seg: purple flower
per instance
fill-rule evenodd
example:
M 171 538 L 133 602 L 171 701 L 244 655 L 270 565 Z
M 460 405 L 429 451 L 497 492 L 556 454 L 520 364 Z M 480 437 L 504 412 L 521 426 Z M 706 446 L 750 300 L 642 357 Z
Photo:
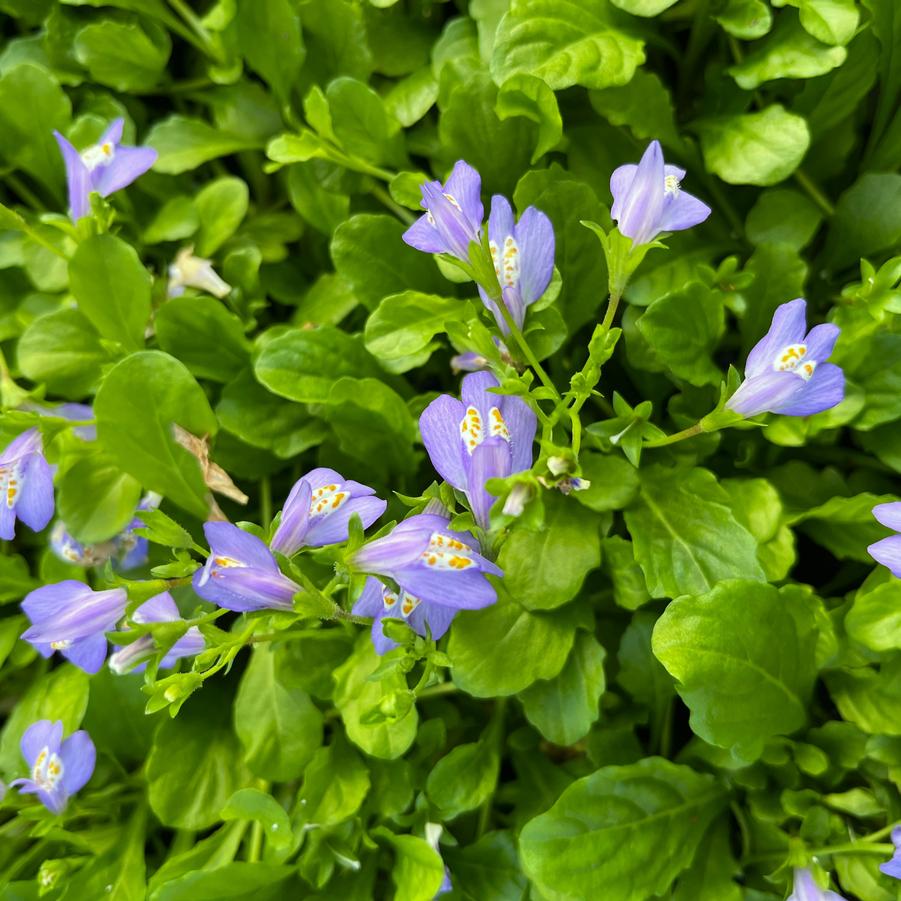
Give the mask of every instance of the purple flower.
M 104 633 L 113 630 L 124 613 L 127 601 L 126 591 L 120 588 L 103 591 L 94 591 L 86 584 L 72 579 L 41 587 L 29 593 L 21 605 L 32 624 L 22 635 L 22 639 L 31 643 L 42 656 L 48 659 L 56 650 L 81 669 L 91 674 L 98 672 L 103 664 L 107 649 L 107 641 Z
M 58 814 L 63 811 L 70 796 L 78 791 L 87 783 L 94 771 L 96 756 L 95 746 L 84 729 L 76 732 L 63 742 L 63 725 L 61 721 L 40 720 L 31 725 L 22 736 L 20 747 L 25 760 L 31 768 L 31 778 L 20 778 L 12 781 L 10 786 L 18 786 L 21 794 L 37 793 L 39 799 L 51 813 Z
M 901 578 L 901 534 L 894 534 L 870 545 L 867 550 L 870 555 L 879 563 L 887 567 L 895 577 Z M 896 532 L 901 532 L 901 502 L 895 502 L 878 505 L 871 511 L 878 522 Z
M 148 147 L 132 147 L 120 145 L 124 123 L 124 118 L 117 118 L 111 124 L 98 143 L 79 153 L 61 133 L 53 131 L 65 163 L 68 188 L 70 217 L 76 222 L 90 212 L 90 193 L 96 192 L 105 197 L 129 185 L 153 166 L 158 156 L 157 151 Z
M 74 402 L 61 404 L 50 407 L 28 402 L 21 405 L 20 409 L 36 412 L 43 416 L 59 417 L 74 421 L 94 421 L 94 414 L 91 406 Z M 78 437 L 86 441 L 96 440 L 96 426 L 92 424 L 73 427 L 72 432 Z
M 427 212 L 403 234 L 403 240 L 412 247 L 430 254 L 448 253 L 464 261 L 469 261 L 469 246 L 472 241 L 479 242 L 484 210 L 480 197 L 481 181 L 479 173 L 463 160 L 458 160 L 444 187 L 438 180 L 427 182 L 421 186 L 422 198 L 421 205 Z
M 880 871 L 887 875 L 896 879 L 901 879 L 901 826 L 897 826 L 892 830 L 891 837 L 892 841 L 895 846 L 895 850 L 891 860 L 879 865 Z M 901 505 L 884 505 L 887 506 L 897 506 L 901 507 Z
M 375 649 L 381 654 L 397 645 L 382 634 L 381 619 L 388 616 L 403 618 L 417 634 L 425 636 L 427 624 L 435 640 L 444 635 L 457 612 L 462 609 L 480 609 L 496 602 L 496 591 L 484 575 L 503 576 L 502 570 L 480 555 L 478 542 L 470 535 L 450 530 L 447 517 L 431 513 L 422 513 L 403 521 L 388 534 L 365 545 L 353 554 L 349 561 L 359 571 L 391 579 L 400 589 L 399 595 L 375 578 L 368 579 L 363 592 L 352 610 L 355 614 L 374 617 L 372 635 Z
M 424 410 L 420 418 L 420 431 L 433 466 L 449 484 L 465 493 L 478 523 L 487 529 L 490 509 L 495 499 L 485 489 L 486 480 L 530 469 L 532 462 L 532 448 L 537 424 L 536 415 L 520 398 L 489 393 L 488 389 L 498 387 L 499 383 L 490 372 L 476 372 L 463 377 L 461 388 L 461 401 L 446 394 L 439 396 Z
M 326 468 L 317 468 L 308 473 L 295 483 L 284 505 L 279 525 L 270 543 L 272 549 L 289 556 L 295 554 L 302 546 L 317 547 L 347 541 L 349 520 L 354 513 L 358 513 L 366 529 L 385 512 L 387 502 L 376 497 L 373 489 L 352 480 L 347 481 L 336 471 Z
M 115 541 L 108 541 L 87 545 L 79 541 L 67 531 L 65 523 L 57 520 L 52 529 L 50 535 L 50 546 L 56 557 L 64 562 L 83 567 L 88 567 L 101 565 L 112 557 L 116 550 Z
M 806 326 L 806 301 L 799 298 L 778 307 L 774 314 L 770 329 L 749 353 L 745 368 L 745 380 L 726 404 L 727 408 L 745 417 L 752 417 L 764 412 L 769 412 L 792 416 L 809 416 L 834 407 L 844 399 L 844 374 L 837 365 L 824 363 L 831 353 L 839 334 L 839 328 L 831 323 L 814 327 L 808 334 Z
M 117 675 L 128 671 L 141 672 L 146 666 L 146 661 L 155 654 L 157 649 L 152 636 L 146 634 L 112 654 L 109 659 L 109 666 Z M 163 592 L 147 601 L 136 609 L 130 618 L 133 623 L 177 622 L 182 620 L 174 600 L 168 592 Z M 160 670 L 172 668 L 179 659 L 200 653 L 205 647 L 204 638 L 197 627 L 190 627 L 183 636 L 172 645 L 163 657 L 159 665 Z
M 821 889 L 815 881 L 809 869 L 794 869 L 793 892 L 786 901 L 847 901 L 843 897 L 832 891 Z
M 35 427 L 16 437 L 0 454 L 0 538 L 11 540 L 15 535 L 15 525 L 17 517 L 36 533 L 46 527 L 53 515 L 55 505 L 52 472 L 43 455 L 41 435 Z
M 526 308 L 542 296 L 550 283 L 554 266 L 555 236 L 550 219 L 542 212 L 531 206 L 524 211 L 518 222 L 514 221 L 513 211 L 508 200 L 500 195 L 493 195 L 488 225 L 489 247 L 505 305 L 519 328 L 523 326 Z M 479 290 L 484 305 L 494 316 L 501 331 L 508 335 L 509 329 L 497 305 L 480 285 Z
M 208 522 L 203 527 L 211 552 L 204 567 L 193 575 L 193 588 L 199 596 L 226 609 L 244 612 L 270 608 L 293 610 L 293 598 L 302 588 L 282 574 L 272 553 L 260 539 L 227 522 Z
M 651 243 L 660 233 L 684 230 L 703 222 L 711 214 L 711 209 L 695 197 L 680 190 L 680 183 L 685 175 L 685 170 L 665 164 L 660 143 L 655 140 L 650 143 L 638 165 L 629 164 L 618 167 L 611 176 L 610 187 L 614 200 L 610 213 L 621 234 L 631 238 L 635 247 Z

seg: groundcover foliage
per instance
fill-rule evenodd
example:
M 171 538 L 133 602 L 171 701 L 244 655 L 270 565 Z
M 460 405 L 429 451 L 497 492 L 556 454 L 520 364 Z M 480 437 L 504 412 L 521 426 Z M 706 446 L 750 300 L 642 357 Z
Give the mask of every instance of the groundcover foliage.
M 0 61 L 0 536 L 0 897 L 12 899 L 430 898 L 643 901 L 889 900 L 898 896 L 889 834 L 901 815 L 901 537 L 901 304 L 901 10 L 888 0 L 0 0 L 4 40 Z

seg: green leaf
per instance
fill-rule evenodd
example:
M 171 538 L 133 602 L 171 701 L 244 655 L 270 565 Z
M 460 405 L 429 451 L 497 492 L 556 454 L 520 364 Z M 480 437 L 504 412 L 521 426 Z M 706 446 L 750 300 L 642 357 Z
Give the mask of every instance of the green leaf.
M 848 43 L 854 35 L 859 24 L 860 16 L 855 0 L 800 0 L 800 21 L 805 30 L 818 40 L 828 44 L 844 45 Z
M 194 203 L 200 223 L 200 229 L 197 240 L 197 255 L 203 257 L 211 256 L 233 235 L 247 214 L 249 199 L 247 184 L 241 179 L 229 175 L 208 183 L 198 194 Z
M 252 136 L 243 136 L 216 129 L 201 119 L 175 114 L 154 125 L 146 136 L 146 144 L 157 150 L 159 157 L 153 168 L 156 172 L 166 174 L 178 174 L 195 169 L 204 163 L 217 158 L 245 150 L 262 148 L 263 142 Z
M 28 565 L 24 558 L 15 554 L 0 555 L 0 604 L 21 600 L 25 595 L 38 586 L 34 579 L 32 579 Z M 13 620 L 3 620 L 5 625 Z M 0 663 L 4 655 L 0 654 Z M 15 637 L 19 637 L 17 632 Z
M 412 291 L 406 291 L 385 298 L 367 320 L 364 336 L 365 348 L 391 372 L 403 372 L 423 364 L 435 347 L 432 338 L 446 331 L 446 323 L 462 321 L 472 316 L 471 307 L 458 299 L 448 298 Z
M 824 676 L 831 695 L 842 717 L 870 735 L 901 736 L 901 658 L 894 655 L 876 669 L 869 667 L 857 667 L 853 669 L 829 671 Z
M 554 679 L 535 682 L 519 695 L 526 717 L 547 740 L 562 746 L 573 745 L 587 734 L 600 715 L 600 700 L 605 688 L 604 662 L 605 650 L 590 633 L 579 631 L 564 668 Z
M 244 326 L 239 318 L 226 310 L 220 301 L 210 297 L 191 297 L 177 297 L 163 304 L 156 315 L 155 326 L 160 348 L 180 360 L 194 375 L 220 382 L 229 382 L 238 371 L 245 369 L 249 363 L 250 347 L 244 333 Z
M 395 901 L 431 901 L 435 896 L 444 878 L 444 865 L 439 854 L 425 840 L 412 835 L 394 835 L 384 828 L 377 834 L 390 841 L 395 850 L 395 861 L 392 876 L 396 889 L 394 896 Z
M 345 376 L 375 374 L 377 369 L 373 360 L 365 350 L 360 340 L 333 326 L 321 326 L 315 329 L 292 329 L 266 341 L 256 358 L 254 370 L 257 379 L 272 392 L 292 400 L 304 403 L 326 403 L 335 382 Z
M 330 746 L 318 749 L 305 769 L 303 784 L 298 796 L 298 810 L 301 814 L 304 826 L 325 828 L 336 825 L 352 817 L 361 807 L 370 789 L 370 773 L 360 757 L 338 733 Z
M 428 256 L 404 244 L 401 237 L 405 229 L 395 218 L 384 215 L 358 214 L 346 220 L 335 231 L 330 248 L 336 271 L 351 285 L 360 301 L 370 309 L 374 309 L 383 298 L 409 289 L 438 294 L 446 287 L 434 263 Z
M 447 650 L 451 659 L 454 682 L 464 691 L 476 697 L 496 697 L 517 694 L 539 679 L 551 679 L 563 669 L 575 639 L 576 624 L 561 612 L 533 613 L 516 602 L 501 586 L 496 604 L 479 611 L 465 611 L 455 619 Z
M 197 460 L 176 442 L 173 436 L 173 424 L 177 423 L 193 435 L 200 436 L 216 433 L 217 423 L 202 390 L 182 363 L 167 354 L 157 351 L 147 351 L 131 355 L 115 366 L 107 375 L 97 395 L 94 406 L 100 442 L 116 464 L 147 488 L 156 491 L 197 516 L 205 518 L 207 513 L 207 492 Z
M 20 697 L 5 723 L 0 734 L 0 769 L 7 781 L 14 777 L 27 774 L 27 765 L 20 752 L 20 741 L 25 730 L 35 722 L 42 719 L 62 720 L 66 736 L 79 728 L 88 705 L 89 693 L 89 679 L 86 673 L 70 664 L 66 663 L 33 681 L 24 695 Z
M 384 97 L 386 111 L 406 129 L 420 121 L 435 104 L 439 91 L 438 84 L 429 66 L 424 66 L 393 85 Z
M 167 32 L 159 26 L 143 28 L 140 24 L 103 19 L 86 26 L 79 31 L 74 42 L 75 59 L 89 70 L 92 78 L 100 83 L 124 92 L 148 90 L 154 87 L 160 80 L 165 70 L 171 49 L 171 42 Z
M 758 758 L 768 737 L 793 733 L 805 723 L 811 691 L 816 675 L 815 653 L 817 638 L 814 604 L 820 604 L 799 587 L 791 586 L 778 590 L 772 586 L 741 580 L 721 582 L 708 593 L 694 597 L 682 597 L 671 603 L 658 621 L 653 636 L 654 654 L 678 682 L 677 691 L 691 711 L 691 729 L 707 742 L 729 749 L 746 761 Z
M 528 73 L 519 73 L 508 78 L 500 87 L 495 108 L 498 117 L 503 121 L 512 116 L 519 116 L 529 119 L 538 125 L 538 140 L 530 160 L 533 165 L 546 153 L 552 150 L 560 143 L 563 133 L 563 125 L 556 98 L 553 92 L 544 81 Z
M 637 470 L 623 457 L 611 454 L 604 455 L 588 451 L 580 454 L 579 460 L 582 477 L 591 483 L 588 487 L 573 493 L 572 497 L 580 503 L 592 510 L 599 512 L 604 512 L 623 509 L 633 501 L 639 489 L 639 478 Z
M 436 763 L 429 774 L 426 789 L 429 799 L 439 812 L 442 820 L 451 820 L 468 811 L 477 809 L 490 798 L 496 787 L 500 764 L 496 731 L 498 727 L 490 725 L 479 742 L 458 745 Z
M 547 812 L 527 823 L 520 836 L 520 849 L 524 870 L 548 901 L 567 901 L 574 898 L 603 898 L 607 901 L 642 901 L 665 892 L 679 873 L 689 867 L 706 829 L 727 802 L 714 777 L 696 773 L 691 768 L 653 757 L 628 766 L 605 767 L 573 783 Z
M 772 34 L 751 54 L 728 70 L 741 88 L 752 91 L 767 81 L 784 78 L 804 79 L 818 77 L 844 64 L 848 52 L 842 46 L 829 46 L 812 37 L 791 17 L 783 15 Z
M 97 332 L 85 316 L 76 309 L 65 308 L 39 317 L 30 324 L 19 340 L 17 350 L 18 364 L 24 375 L 37 382 L 46 384 L 49 390 L 66 398 L 79 399 L 93 389 L 100 380 L 102 367 L 111 360 L 109 352 L 105 349 Z
M 153 244 L 168 241 L 176 241 L 191 237 L 197 230 L 200 224 L 196 208 L 192 199 L 183 195 L 179 195 L 172 198 L 162 205 L 144 231 L 143 237 L 144 243 Z
M 787 111 L 781 105 L 775 104 L 759 112 L 727 116 L 698 122 L 704 158 L 709 169 L 727 183 L 766 186 L 781 182 L 797 169 L 808 148 L 810 141 L 809 129 L 803 118 Z
M 143 347 L 145 329 L 150 315 L 151 297 L 151 278 L 134 249 L 122 240 L 111 235 L 97 235 L 81 243 L 69 263 L 70 287 L 81 311 L 103 337 L 120 342 L 126 349 L 133 350 Z
M 56 484 L 58 511 L 69 533 L 82 543 L 89 544 L 106 541 L 121 532 L 132 520 L 141 495 L 141 484 L 101 454 L 93 454 L 78 461 L 59 478 Z
M 602 88 L 627 83 L 645 59 L 643 43 L 616 27 L 617 17 L 605 0 L 513 0 L 499 26 L 492 61 L 492 75 L 501 85 L 512 75 L 523 72 L 542 78 L 554 91 L 578 84 L 588 88 Z
M 306 53 L 301 33 L 301 20 L 295 5 L 287 0 L 239 0 L 234 28 L 240 50 L 250 68 L 260 75 L 273 89 L 283 103 L 287 103 L 293 88 L 297 82 Z
M 757 560 L 757 545 L 753 537 L 736 519 L 731 510 L 729 497 L 709 470 L 694 469 L 677 473 L 663 466 L 655 465 L 640 470 L 641 488 L 638 502 L 625 511 L 626 523 L 634 543 L 635 558 L 643 570 L 651 597 L 677 597 L 683 594 L 702 594 L 723 579 L 742 578 L 764 581 L 765 576 Z
M 742 872 L 733 855 L 730 844 L 728 826 L 721 819 L 708 829 L 704 839 L 697 851 L 692 867 L 680 877 L 673 895 L 673 901 L 743 901 L 744 896 L 741 888 L 732 878 Z
M 326 91 L 332 126 L 339 145 L 353 157 L 378 165 L 386 164 L 403 165 L 406 157 L 400 134 L 400 124 L 389 115 L 381 98 L 372 88 L 353 78 L 343 77 L 330 82 Z
M 192 547 L 193 540 L 190 534 L 175 521 L 158 509 L 139 510 L 136 515 L 143 524 L 136 533 L 145 536 L 149 541 L 168 547 L 186 549 Z
M 509 831 L 495 831 L 487 834 L 477 841 L 464 847 L 452 847 L 442 848 L 442 854 L 453 875 L 453 886 L 472 898 L 497 899 L 519 899 L 525 896 L 529 889 L 519 861 L 514 840 Z
M 600 519 L 595 514 L 556 492 L 545 499 L 545 521 L 542 531 L 532 531 L 520 525 L 513 529 L 500 552 L 497 563 L 505 573 L 504 583 L 508 592 L 527 610 L 546 610 L 558 607 L 575 597 L 588 573 L 600 565 Z
M 854 263 L 862 255 L 872 256 L 896 246 L 901 240 L 901 175 L 893 173 L 865 173 L 839 198 L 830 227 L 825 254 L 830 269 L 836 270 Z
M 71 117 L 71 103 L 54 76 L 45 69 L 29 63 L 22 63 L 4 72 L 0 78 L 0 156 L 10 165 L 24 170 L 55 192 L 62 188 L 63 172 L 58 146 L 52 134 L 53 129 L 65 131 Z
M 300 776 L 322 741 L 322 715 L 302 688 L 287 685 L 278 678 L 276 658 L 283 653 L 283 648 L 260 645 L 255 648 L 249 664 L 241 679 L 234 707 L 235 730 L 244 749 L 244 759 L 253 773 L 269 781 L 289 781 Z
M 418 715 L 414 705 L 399 717 L 392 717 L 390 713 L 395 695 L 409 694 L 403 674 L 399 670 L 383 673 L 378 681 L 369 681 L 369 677 L 377 670 L 380 660 L 372 646 L 369 633 L 361 634 L 351 655 L 335 672 L 335 703 L 340 712 L 349 739 L 369 755 L 385 759 L 394 759 L 406 753 L 417 735 Z M 387 707 L 385 718 L 371 723 L 367 715 Z
M 673 5 L 678 0 L 610 0 L 615 6 L 633 15 L 645 17 L 652 17 L 658 15 Z
M 772 26 L 773 15 L 769 5 L 762 0 L 726 0 L 725 6 L 714 16 L 727 33 L 742 40 L 753 40 L 764 36 Z
M 653 302 L 636 322 L 637 329 L 648 344 L 655 359 L 675 376 L 697 386 L 709 384 L 718 385 L 722 380 L 722 372 L 711 356 L 725 328 L 723 294 L 698 282 L 689 282 L 684 288 L 666 295 Z
M 850 638 L 860 643 L 871 650 L 881 652 L 901 649 L 901 582 L 879 571 L 882 581 L 873 585 L 870 579 L 859 589 L 855 596 L 853 605 L 845 617 L 845 627 Z
M 200 830 L 209 828 L 220 819 L 220 812 L 235 791 L 247 784 L 251 777 L 241 761 L 241 750 L 230 724 L 231 709 L 230 698 L 223 696 L 221 688 L 207 684 L 202 694 L 184 704 L 176 718 L 161 720 L 146 766 L 149 803 L 161 823 L 174 828 Z
M 154 901 L 225 901 L 229 899 L 272 901 L 284 896 L 283 890 L 275 888 L 295 873 L 296 868 L 259 861 L 253 863 L 229 861 L 214 869 L 190 872 L 162 885 L 157 893 L 152 896 Z
M 823 219 L 823 214 L 814 203 L 798 191 L 786 189 L 771 189 L 761 193 L 747 217 L 746 232 L 749 239 L 753 244 L 778 243 L 786 244 L 799 251 L 813 239 Z
M 286 811 L 271 795 L 254 788 L 241 789 L 231 796 L 222 811 L 221 816 L 224 821 L 237 819 L 257 821 L 261 824 L 269 844 L 273 848 L 286 847 L 292 843 L 293 838 L 290 820 Z

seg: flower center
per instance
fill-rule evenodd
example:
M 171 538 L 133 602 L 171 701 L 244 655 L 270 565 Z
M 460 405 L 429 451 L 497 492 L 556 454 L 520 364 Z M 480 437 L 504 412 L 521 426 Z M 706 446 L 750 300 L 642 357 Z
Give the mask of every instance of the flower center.
M 208 559 L 198 583 L 201 587 L 207 583 L 210 578 L 223 578 L 222 569 L 237 568 L 245 567 L 246 564 L 238 560 L 222 555 L 211 555 Z
M 14 508 L 22 485 L 21 469 L 17 462 L 12 464 L 0 467 L 0 492 L 8 510 Z
M 513 235 L 505 237 L 502 255 L 496 243 L 492 241 L 488 243 L 495 270 L 501 287 L 514 287 L 519 284 L 520 275 L 519 252 L 518 245 Z
M 331 484 L 315 489 L 312 493 L 310 516 L 324 516 L 333 513 L 347 502 L 350 498 L 349 492 L 340 489 L 341 485 Z
M 784 348 L 777 356 L 773 364 L 774 371 L 792 372 L 807 382 L 813 376 L 818 361 L 807 358 L 807 346 L 803 344 L 793 344 Z
M 92 172 L 99 167 L 108 165 L 113 161 L 115 154 L 115 145 L 111 142 L 107 141 L 101 144 L 94 145 L 88 148 L 81 153 L 81 159 L 89 171 Z
M 55 650 L 60 650 L 60 651 L 69 649 L 72 646 L 73 642 L 72 640 L 59 640 L 51 642 L 51 648 Z
M 665 193 L 674 197 L 678 195 L 680 191 L 680 181 L 675 175 L 666 175 L 664 181 L 664 185 Z
M 483 442 L 486 436 L 485 427 L 480 414 L 475 406 L 470 405 L 466 410 L 464 417 L 460 425 L 460 433 L 466 449 L 470 456 L 474 453 L 475 449 Z M 510 433 L 505 421 L 498 407 L 490 407 L 488 418 L 488 437 L 500 437 L 508 443 L 511 439 Z
M 428 568 L 439 571 L 464 571 L 476 565 L 475 561 L 472 557 L 472 551 L 467 545 L 451 536 L 439 532 L 435 532 L 431 534 L 427 549 L 422 553 L 421 558 Z
M 401 602 L 401 613 L 404 619 L 408 619 L 413 612 L 421 603 L 421 599 L 404 590 Z
M 40 788 L 46 791 L 52 791 L 62 779 L 64 772 L 64 765 L 58 754 L 50 752 L 49 747 L 45 746 L 38 755 L 35 761 L 32 772 L 32 779 Z

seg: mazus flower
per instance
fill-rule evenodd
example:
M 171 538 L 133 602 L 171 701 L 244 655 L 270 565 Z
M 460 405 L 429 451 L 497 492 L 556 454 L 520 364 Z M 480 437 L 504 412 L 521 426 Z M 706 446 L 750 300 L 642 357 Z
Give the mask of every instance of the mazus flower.
M 779 306 L 775 311 L 770 329 L 749 353 L 745 368 L 745 380 L 726 404 L 727 408 L 745 417 L 752 417 L 764 412 L 793 416 L 809 416 L 834 407 L 844 399 L 844 374 L 838 366 L 825 362 L 831 354 L 839 333 L 839 328 L 831 323 L 815 326 L 808 334 L 806 324 L 806 301 L 799 298 Z
M 795 869 L 793 875 L 793 892 L 786 901 L 847 901 L 843 897 L 832 891 L 821 889 L 815 881 L 809 869 Z
M 0 454 L 0 538 L 11 540 L 15 535 L 15 523 L 18 518 L 36 533 L 46 527 L 53 515 L 54 509 L 54 499 L 52 471 L 43 454 L 41 434 L 35 427 L 16 437 Z
M 446 394 L 439 396 L 422 412 L 419 424 L 424 443 L 435 470 L 453 487 L 465 493 L 477 522 L 484 527 L 488 526 L 490 509 L 495 499 L 484 488 L 488 479 L 505 477 L 530 468 L 532 464 L 533 443 L 537 424 L 536 415 L 521 398 L 490 393 L 488 389 L 498 387 L 499 383 L 490 372 L 476 372 L 463 377 L 461 388 L 461 401 Z
M 281 573 L 275 558 L 262 540 L 227 522 L 208 522 L 203 526 L 210 549 L 210 554 L 204 567 L 193 574 L 193 588 L 199 596 L 223 608 L 243 612 L 269 608 L 293 610 L 293 597 L 301 590 L 300 586 Z
M 156 653 L 157 648 L 152 635 L 146 634 L 129 644 L 123 646 L 109 657 L 109 666 L 117 675 L 128 671 L 139 672 L 145 668 L 147 660 Z M 181 621 L 181 617 L 174 600 L 168 592 L 164 592 L 150 599 L 136 609 L 130 618 L 133 623 L 169 622 Z M 200 653 L 205 648 L 205 640 L 197 627 L 191 627 L 166 652 L 159 665 L 160 670 L 172 668 L 179 659 Z
M 481 181 L 479 173 L 463 160 L 458 160 L 444 186 L 438 180 L 427 182 L 421 186 L 422 199 L 421 206 L 427 211 L 403 234 L 403 240 L 409 245 L 424 252 L 434 254 L 448 253 L 464 261 L 469 261 L 469 246 L 472 241 L 479 242 L 484 210 L 480 195 Z
M 418 635 L 427 636 L 426 626 L 435 640 L 444 635 L 459 610 L 484 608 L 496 602 L 496 591 L 485 575 L 503 576 L 502 570 L 479 553 L 479 544 L 471 535 L 450 530 L 446 516 L 431 513 L 416 514 L 400 523 L 387 535 L 363 546 L 352 555 L 348 562 L 359 571 L 392 580 L 400 589 L 399 593 L 376 578 L 368 578 L 363 592 L 353 608 L 354 614 L 373 617 L 372 638 L 378 654 L 397 646 L 382 633 L 381 621 L 385 616 L 404 619 Z
M 554 266 L 555 240 L 554 230 L 549 218 L 535 207 L 528 207 L 516 223 L 509 201 L 501 195 L 493 195 L 488 224 L 489 247 L 505 306 L 519 329 L 524 323 L 526 308 L 542 296 L 550 283 Z M 481 285 L 479 291 L 484 304 L 494 316 L 502 333 L 509 334 L 509 328 L 497 305 Z
M 116 118 L 97 143 L 80 152 L 58 131 L 54 133 L 65 163 L 69 200 L 69 210 L 72 220 L 77 221 L 90 212 L 90 193 L 96 192 L 105 197 L 129 185 L 153 166 L 158 156 L 157 151 L 149 147 L 134 147 L 120 145 L 124 124 L 124 118 Z
M 194 256 L 192 245 L 180 250 L 168 270 L 168 297 L 173 298 L 182 295 L 187 286 L 207 293 L 222 300 L 231 290 L 231 286 L 222 279 L 215 271 L 210 260 Z
M 41 720 L 28 727 L 22 737 L 20 746 L 23 755 L 31 770 L 31 777 L 15 779 L 10 784 L 18 787 L 21 794 L 35 794 L 50 812 L 58 814 L 64 810 L 70 796 L 79 791 L 90 779 L 95 768 L 96 754 L 94 744 L 85 730 L 78 730 L 63 742 L 63 723 L 59 721 Z
M 385 512 L 387 502 L 375 496 L 375 490 L 353 480 L 346 480 L 336 471 L 326 468 L 318 468 L 309 472 L 295 483 L 284 505 L 279 525 L 270 543 L 272 549 L 289 556 L 295 554 L 302 546 L 318 547 L 347 541 L 350 517 L 355 513 L 360 516 L 364 529 L 368 527 Z
M 870 545 L 867 549 L 869 554 L 879 563 L 887 567 L 895 577 L 901 578 L 901 533 L 901 516 L 901 502 L 892 502 L 878 505 L 871 511 L 878 522 L 891 529 L 897 533 Z
M 44 657 L 49 658 L 56 650 L 81 669 L 91 674 L 99 671 L 106 657 L 107 641 L 104 633 L 113 630 L 124 613 L 127 601 L 126 591 L 121 588 L 95 592 L 86 584 L 71 579 L 38 588 L 28 594 L 20 606 L 33 624 L 21 635 Z
M 629 164 L 618 167 L 611 176 L 610 187 L 614 202 L 611 208 L 611 217 L 616 221 L 619 232 L 632 239 L 634 247 L 652 243 L 659 234 L 687 229 L 705 221 L 712 210 L 697 198 L 681 190 L 680 184 L 686 173 L 683 169 L 665 164 L 660 143 L 654 139 L 649 145 L 638 164 Z
M 879 866 L 880 871 L 887 875 L 896 879 L 901 879 L 901 826 L 896 826 L 891 833 L 891 839 L 895 847 L 892 858 Z

